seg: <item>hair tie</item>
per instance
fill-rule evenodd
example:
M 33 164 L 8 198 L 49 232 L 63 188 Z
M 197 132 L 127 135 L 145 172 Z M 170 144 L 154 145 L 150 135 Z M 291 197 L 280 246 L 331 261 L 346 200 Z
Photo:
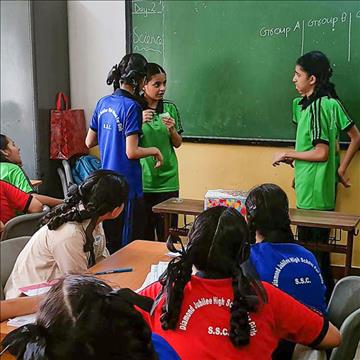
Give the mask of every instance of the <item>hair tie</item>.
M 116 73 L 118 69 L 118 65 L 116 63 L 111 69 L 108 74 L 107 79 L 106 81 L 107 85 L 111 85 L 113 82 L 115 78 L 115 73 Z

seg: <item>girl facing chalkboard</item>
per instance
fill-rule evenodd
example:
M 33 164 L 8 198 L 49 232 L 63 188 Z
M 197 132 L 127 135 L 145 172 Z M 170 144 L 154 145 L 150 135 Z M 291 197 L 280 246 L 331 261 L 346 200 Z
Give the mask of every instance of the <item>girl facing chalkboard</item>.
M 167 80 L 165 71 L 160 65 L 153 63 L 148 63 L 146 67 L 146 81 L 142 91 L 144 91 L 145 109 L 143 112 L 143 122 L 142 129 L 141 146 L 146 147 L 155 147 L 159 149 L 163 155 L 164 161 L 162 168 L 154 168 L 154 159 L 149 157 L 141 159 L 143 187 L 146 211 L 147 224 L 145 230 L 145 239 L 155 240 L 155 232 L 159 241 L 164 241 L 163 224 L 163 220 L 162 216 L 152 212 L 152 207 L 157 204 L 170 198 L 179 196 L 179 179 L 177 158 L 174 149 L 180 147 L 182 143 L 182 139 L 181 134 L 183 131 L 178 110 L 175 104 L 169 101 L 163 99 L 166 89 L 166 84 Z M 173 216 L 172 222 L 172 226 L 177 226 L 177 217 Z
M 295 166 L 295 180 L 296 206 L 301 209 L 328 210 L 334 210 L 336 197 L 336 187 L 339 180 L 346 188 L 351 186 L 345 172 L 360 145 L 360 134 L 355 124 L 349 116 L 336 93 L 334 84 L 330 82 L 332 71 L 328 58 L 321 51 L 312 51 L 297 59 L 293 81 L 297 90 L 301 96 L 293 100 L 293 120 L 297 127 L 295 150 L 287 151 L 275 154 L 273 161 L 274 166 L 284 163 Z M 302 227 L 298 227 L 299 241 L 315 241 L 327 243 L 329 238 L 329 229 Z M 330 268 L 330 258 L 329 253 L 319 253 L 318 258 L 327 287 L 329 297 L 334 286 Z M 342 161 L 340 161 L 339 150 L 339 135 L 342 130 L 346 131 L 350 139 L 350 144 Z

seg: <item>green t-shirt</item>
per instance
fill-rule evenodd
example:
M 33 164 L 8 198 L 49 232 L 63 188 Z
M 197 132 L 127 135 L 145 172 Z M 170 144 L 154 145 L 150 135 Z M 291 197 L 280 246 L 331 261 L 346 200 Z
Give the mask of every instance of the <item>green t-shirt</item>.
M 26 193 L 30 193 L 35 192 L 27 176 L 20 166 L 12 163 L 4 162 L 0 162 L 0 179 L 5 181 L 15 186 Z
M 338 179 L 337 171 L 340 162 L 339 153 L 339 139 L 340 131 L 349 129 L 354 123 L 351 120 L 339 100 L 325 96 L 315 100 L 303 110 L 300 97 L 293 100 L 293 120 L 297 125 L 296 141 L 295 150 L 300 152 L 313 150 L 318 143 L 323 143 L 329 145 L 328 160 L 324 162 L 316 162 L 295 160 L 295 181 L 296 203 L 297 207 L 303 209 L 332 210 L 335 208 L 336 190 L 336 186 Z
M 141 158 L 142 173 L 143 189 L 144 192 L 169 192 L 179 190 L 178 164 L 176 154 L 172 145 L 170 135 L 160 116 L 161 113 L 169 113 L 171 117 L 175 120 L 175 128 L 180 135 L 183 131 L 179 113 L 177 107 L 173 103 L 163 100 L 165 101 L 159 103 L 156 113 L 151 121 L 143 124 L 142 129 L 143 134 L 140 139 L 140 143 L 142 147 L 157 147 L 162 153 L 164 160 L 163 165 L 159 168 L 154 168 L 156 162 L 153 157 Z

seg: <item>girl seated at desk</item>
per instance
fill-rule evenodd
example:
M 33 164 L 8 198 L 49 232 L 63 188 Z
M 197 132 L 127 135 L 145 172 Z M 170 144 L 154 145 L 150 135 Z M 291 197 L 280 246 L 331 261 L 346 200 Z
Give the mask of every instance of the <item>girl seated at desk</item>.
M 52 207 L 63 203 L 63 200 L 52 197 L 45 195 L 37 194 L 34 190 L 28 177 L 22 168 L 22 161 L 20 153 L 20 148 L 16 145 L 14 141 L 5 135 L 0 134 L 0 179 L 14 186 L 27 193 L 31 193 L 33 197 L 34 197 L 43 204 Z
M 153 331 L 165 338 L 174 348 L 183 360 L 192 359 L 253 359 L 261 355 L 261 359 L 270 359 L 281 338 L 318 348 L 330 348 L 340 344 L 340 335 L 338 330 L 323 317 L 270 284 L 258 281 L 252 273 L 248 260 L 250 252 L 248 227 L 244 219 L 235 209 L 218 206 L 207 210 L 197 217 L 189 234 L 189 244 L 182 251 L 180 256 L 171 261 L 166 271 L 159 280 L 143 290 L 142 294 L 155 299 L 152 315 L 144 313 L 145 318 Z M 196 269 L 196 274 L 192 275 L 193 265 Z M 170 246 L 173 240 L 169 237 Z M 191 347 L 187 344 L 190 339 Z
M 118 217 L 122 211 L 128 194 L 128 186 L 123 176 L 111 170 L 98 170 L 91 174 L 82 184 L 71 186 L 65 203 L 56 207 L 42 219 L 44 226 L 35 233 L 18 256 L 12 272 L 5 286 L 5 295 L 7 299 L 16 297 L 21 294 L 19 288 L 30 285 L 49 281 L 58 278 L 67 273 L 83 273 L 90 267 L 109 255 L 107 250 L 105 237 L 101 222 Z
M 152 333 L 140 313 L 135 309 L 135 305 L 145 311 L 150 311 L 152 304 L 152 300 L 137 294 L 129 289 L 112 290 L 110 286 L 101 280 L 91 276 L 79 275 L 68 275 L 62 279 L 50 289 L 38 312 L 35 324 L 25 325 L 8 334 L 2 341 L 3 351 L 8 351 L 19 360 L 27 359 L 48 360 L 108 359 L 145 360 L 179 360 L 178 356 L 168 343 L 161 337 Z

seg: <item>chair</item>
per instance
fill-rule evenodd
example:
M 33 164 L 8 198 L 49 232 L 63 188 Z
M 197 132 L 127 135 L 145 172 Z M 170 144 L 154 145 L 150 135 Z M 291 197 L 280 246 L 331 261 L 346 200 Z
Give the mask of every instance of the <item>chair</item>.
M 343 278 L 336 283 L 329 301 L 328 308 L 327 308 L 329 320 L 338 328 L 340 328 L 345 320 L 351 313 L 360 308 L 360 276 L 349 276 Z
M 340 329 L 342 336 L 342 341 L 341 345 L 333 350 L 331 354 L 330 360 L 335 360 L 354 359 L 360 339 L 360 308 L 359 308 L 348 316 L 344 321 Z
M 1 241 L 0 244 L 1 271 L 0 273 L 1 281 L 1 300 L 5 299 L 4 298 L 3 289 L 10 275 L 15 263 L 18 256 L 25 246 L 31 237 L 29 236 L 20 237 L 9 239 L 6 241 Z
M 62 162 L 63 168 L 57 168 L 57 171 L 60 178 L 64 197 L 66 197 L 68 190 L 68 189 L 71 185 L 75 183 L 73 179 L 70 165 L 68 161 L 66 160 L 62 160 Z
M 327 309 L 329 320 L 338 328 L 339 328 L 343 338 L 342 344 L 331 352 L 330 360 L 352 360 L 351 354 L 355 355 L 356 350 L 360 337 L 360 276 L 349 276 L 343 278 L 337 282 L 333 290 Z M 295 360 L 319 360 L 326 359 L 324 351 L 314 350 L 302 345 L 296 345 L 292 359 Z
M 26 214 L 17 216 L 13 218 L 6 223 L 1 237 L 1 241 L 22 236 L 31 236 L 40 228 L 39 222 L 42 217 L 51 210 L 48 206 L 44 206 L 44 211 L 40 213 Z

